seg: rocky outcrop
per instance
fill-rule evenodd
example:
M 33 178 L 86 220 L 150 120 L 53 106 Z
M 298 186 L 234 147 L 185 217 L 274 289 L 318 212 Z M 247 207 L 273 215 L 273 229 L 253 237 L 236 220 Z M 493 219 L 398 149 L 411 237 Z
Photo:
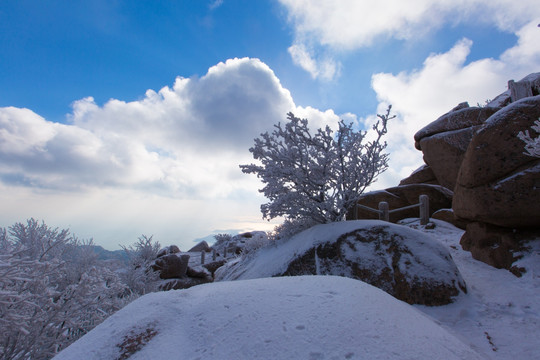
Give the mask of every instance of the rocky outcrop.
M 184 255 L 178 256 L 174 254 L 168 254 L 170 255 L 165 255 L 156 259 L 152 267 L 153 270 L 158 272 L 161 279 L 181 278 L 186 276 L 190 255 Z
M 213 278 L 211 273 L 202 267 L 199 270 L 189 266 L 190 255 L 181 253 L 179 249 L 174 244 L 161 250 L 151 267 L 151 269 L 159 274 L 159 278 L 163 280 L 158 284 L 158 288 L 165 291 L 170 290 L 185 289 L 200 284 L 212 282 Z
M 467 148 L 476 130 L 492 115 L 497 111 L 497 109 L 489 108 L 470 107 L 466 104 L 444 115 L 415 134 L 415 146 L 423 152 L 425 163 L 431 168 L 438 183 L 447 188 L 453 190 L 455 186 L 459 170 Z
M 400 181 L 399 185 L 423 184 L 440 185 L 435 176 L 432 169 L 428 165 L 424 165 L 419 168 L 413 172 L 410 176 Z
M 484 107 L 469 107 L 467 103 L 461 103 L 449 112 L 419 131 L 415 136 L 415 146 L 423 152 L 425 162 L 441 185 L 453 190 L 452 211 L 440 210 L 431 216 L 453 223 L 466 230 L 461 242 L 464 249 L 471 251 L 473 257 L 496 267 L 510 269 L 517 274 L 512 264 L 516 258 L 514 254 L 520 246 L 517 234 L 530 231 L 540 235 L 540 160 L 524 154 L 524 142 L 517 137 L 518 132 L 529 129 L 540 116 L 540 73 L 534 73 L 517 82 L 509 81 L 507 91 L 498 96 Z M 420 177 L 414 174 L 403 182 L 410 183 L 417 179 L 420 183 L 430 176 Z
M 428 195 L 429 201 L 430 215 L 439 209 L 451 207 L 452 199 L 452 192 L 446 188 L 438 185 L 420 184 L 413 184 L 409 185 L 404 185 L 383 190 L 370 192 L 362 195 L 358 202 L 360 204 L 377 210 L 379 202 L 386 201 L 389 205 L 390 210 L 400 208 L 418 203 L 420 195 Z M 390 222 L 396 222 L 401 219 L 411 217 L 419 217 L 419 208 L 413 208 L 390 214 Z M 378 219 L 379 215 L 358 207 L 356 214 L 356 219 Z
M 527 242 L 539 235 L 538 231 L 527 229 L 511 229 L 483 223 L 474 222 L 467 225 L 466 231 L 460 241 L 460 243 L 464 250 L 470 251 L 473 257 L 478 260 L 497 268 L 501 268 L 508 269 L 517 276 L 521 276 L 526 269 L 515 266 L 514 262 L 520 259 L 526 251 L 528 246 Z
M 218 269 L 227 263 L 227 260 L 223 259 L 221 260 L 213 261 L 202 265 L 202 267 L 208 270 L 211 274 L 213 276 L 217 269 Z
M 190 252 L 202 252 L 200 251 L 209 252 L 212 250 L 211 248 L 206 241 L 202 241 L 200 242 L 189 250 L 187 251 Z
M 157 254 L 157 256 L 158 258 L 169 254 L 175 254 L 180 252 L 180 249 L 175 245 L 170 245 L 160 250 Z
M 472 140 L 461 167 L 454 196 L 453 207 L 456 216 L 467 219 L 505 227 L 516 227 L 539 226 L 540 222 L 540 194 L 534 190 L 540 188 L 540 159 L 536 159 L 524 154 L 524 143 L 516 136 L 519 132 L 530 128 L 540 116 L 540 95 L 520 100 L 509 105 L 490 118 L 486 123 L 476 134 Z
M 250 279 L 254 277 L 269 276 L 324 275 L 336 275 L 362 280 L 383 290 L 399 299 L 411 304 L 440 305 L 451 303 L 453 297 L 466 290 L 465 284 L 447 249 L 428 235 L 408 227 L 375 220 L 360 220 L 318 225 L 297 235 L 278 247 L 265 247 L 254 255 L 228 264 L 217 271 L 216 278 L 222 280 Z

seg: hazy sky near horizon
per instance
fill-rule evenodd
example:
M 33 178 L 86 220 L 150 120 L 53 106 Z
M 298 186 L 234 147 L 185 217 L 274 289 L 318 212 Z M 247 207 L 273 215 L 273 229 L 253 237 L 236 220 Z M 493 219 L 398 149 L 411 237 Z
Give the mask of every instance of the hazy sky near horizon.
M 215 233 L 270 229 L 276 224 L 263 221 L 258 207 L 266 200 L 256 191 L 262 186 L 254 176 L 242 174 L 237 165 L 253 161 L 248 150 L 257 136 L 285 118 L 288 111 L 309 119 L 313 128 L 335 123 L 341 118 L 365 129 L 391 104 L 397 117 L 389 126 L 390 169 L 372 187 L 376 189 L 393 186 L 422 164 L 421 153 L 414 149 L 412 134 L 462 101 L 480 105 L 506 90 L 507 81 L 540 71 L 540 8 L 536 0 L 417 0 L 413 1 L 383 0 L 377 2 L 357 0 L 266 0 L 90 1 L 45 1 L 5 0 L 0 5 L 0 228 L 34 217 L 54 227 L 68 228 L 80 238 L 93 238 L 96 243 L 110 249 L 133 243 L 142 234 L 151 235 L 163 245 L 176 244 L 185 251 L 196 240 Z

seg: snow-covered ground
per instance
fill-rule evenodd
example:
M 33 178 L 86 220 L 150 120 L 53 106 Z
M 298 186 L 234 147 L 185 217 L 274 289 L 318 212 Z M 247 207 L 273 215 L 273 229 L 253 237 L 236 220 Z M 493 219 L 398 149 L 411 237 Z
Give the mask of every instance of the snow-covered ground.
M 525 267 L 528 271 L 521 278 L 517 278 L 507 270 L 497 269 L 473 259 L 470 253 L 462 250 L 459 241 L 463 231 L 445 222 L 435 220 L 437 227 L 433 230 L 425 230 L 416 223 L 411 225 L 431 234 L 438 241 L 446 245 L 450 250 L 453 258 L 467 284 L 468 294 L 462 295 L 452 304 L 440 307 L 414 306 L 437 320 L 442 326 L 458 336 L 465 342 L 491 359 L 540 359 L 540 239 L 533 243 L 533 247 L 524 258 L 515 264 Z
M 395 299 L 382 291 L 357 280 L 328 276 L 312 276 L 258 279 L 207 284 L 183 290 L 149 294 L 137 300 L 117 313 L 58 355 L 55 359 L 123 359 L 132 354 L 131 359 L 513 359 L 536 359 L 540 353 L 540 300 L 540 246 L 524 258 L 520 264 L 530 270 L 520 279 L 505 270 L 498 270 L 475 260 L 458 245 L 463 231 L 441 221 L 437 221 L 435 230 L 425 230 L 416 223 L 409 225 L 429 234 L 437 241 L 448 247 L 468 287 L 468 293 L 460 295 L 453 304 L 440 307 L 411 306 Z

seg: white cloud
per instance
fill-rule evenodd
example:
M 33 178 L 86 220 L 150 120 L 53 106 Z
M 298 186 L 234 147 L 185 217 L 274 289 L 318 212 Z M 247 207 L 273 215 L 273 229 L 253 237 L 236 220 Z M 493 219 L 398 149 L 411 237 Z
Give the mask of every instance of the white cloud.
M 219 7 L 223 4 L 223 0 L 215 0 L 210 3 L 209 8 L 211 10 L 213 10 Z
M 534 18 L 540 15 L 540 8 L 536 0 L 419 0 L 412 1 L 390 0 L 382 0 L 374 2 L 351 0 L 279 0 L 289 11 L 289 18 L 295 28 L 297 39 L 311 39 L 321 44 L 340 49 L 352 49 L 370 45 L 379 38 L 388 38 L 407 39 L 427 33 L 444 25 L 462 22 L 481 22 L 495 25 L 503 31 L 515 31 Z
M 306 45 L 302 43 L 296 43 L 289 47 L 288 51 L 291 56 L 294 63 L 302 68 L 310 74 L 313 79 L 321 79 L 327 81 L 333 79 L 339 75 L 341 65 L 327 55 L 320 57 L 315 57 L 313 53 L 313 49 L 308 49 Z
M 537 0 L 421 0 L 410 1 L 392 0 L 368 1 L 346 0 L 337 1 L 331 0 L 280 0 L 287 10 L 295 32 L 295 40 L 289 51 L 294 63 L 310 73 L 313 78 L 332 79 L 339 75 L 341 66 L 335 55 L 339 53 L 373 45 L 376 41 L 383 41 L 391 38 L 403 40 L 416 39 L 431 33 L 445 26 L 453 26 L 460 23 L 487 24 L 492 25 L 505 32 L 515 32 L 533 19 L 540 17 L 540 7 Z M 324 57 L 313 56 L 318 53 L 325 53 Z
M 274 123 L 286 121 L 286 113 L 290 111 L 313 118 L 313 125 L 322 126 L 336 121 L 338 117 L 331 111 L 322 112 L 313 108 L 296 108 L 291 96 L 268 66 L 257 59 L 231 59 L 210 68 L 205 76 L 198 78 L 177 78 L 172 87 L 167 86 L 158 91 L 148 90 L 140 100 L 129 102 L 113 99 L 100 106 L 90 97 L 75 101 L 67 124 L 54 123 L 29 110 L 10 107 L 0 109 L 0 190 L 3 196 L 0 218 L 5 221 L 14 220 L 0 226 L 8 226 L 32 216 L 46 221 L 53 226 L 70 227 L 81 236 L 95 236 L 97 243 L 109 242 L 109 246 L 131 243 L 142 233 L 156 235 L 156 239 L 166 244 L 182 242 L 186 244 L 219 228 L 268 229 L 274 225 L 262 222 L 258 206 L 265 201 L 257 191 L 261 186 L 256 177 L 240 173 L 239 164 L 253 162 L 248 150 L 260 133 L 272 129 Z
M 172 88 L 164 87 L 158 92 L 149 89 L 141 100 L 130 102 L 112 99 L 102 106 L 98 106 L 91 97 L 74 102 L 68 124 L 53 123 L 26 109 L 0 108 L 0 150 L 5 161 L 0 167 L 0 174 L 5 181 L 11 181 L 44 188 L 71 189 L 101 186 L 147 188 L 159 192 L 166 192 L 181 197 L 205 197 L 226 196 L 249 183 L 238 169 L 238 163 L 251 160 L 248 149 L 259 134 L 284 118 L 287 112 L 294 110 L 295 106 L 289 92 L 283 88 L 271 69 L 259 60 L 246 58 L 229 60 L 212 67 L 203 78 L 177 78 Z
M 376 187 L 397 185 L 398 181 L 407 176 L 422 163 L 421 153 L 415 150 L 413 136 L 416 132 L 448 111 L 460 102 L 468 101 L 471 106 L 482 104 L 487 100 L 493 98 L 506 90 L 508 80 L 513 79 L 518 80 L 527 75 L 540 69 L 540 48 L 538 44 L 540 33 L 536 25 L 540 19 L 535 19 L 516 32 L 519 37 L 517 45 L 504 52 L 499 59 L 482 59 L 468 63 L 466 61 L 473 43 L 467 39 L 462 40 L 446 53 L 432 55 L 426 59 L 421 69 L 394 74 L 382 73 L 372 75 L 372 85 L 380 102 L 379 111 L 383 111 L 388 104 L 393 104 L 393 110 L 400 116 L 389 124 L 388 140 L 391 157 L 390 170 L 381 177 L 381 182 Z

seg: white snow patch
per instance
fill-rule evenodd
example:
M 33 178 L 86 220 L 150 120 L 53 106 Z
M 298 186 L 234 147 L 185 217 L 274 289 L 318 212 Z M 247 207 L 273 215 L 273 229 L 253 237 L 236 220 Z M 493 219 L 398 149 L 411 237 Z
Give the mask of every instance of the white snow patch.
M 130 304 L 59 354 L 55 359 L 117 359 L 121 350 L 117 346 L 131 329 L 152 327 L 158 334 L 129 359 L 364 359 L 483 359 L 480 355 L 420 312 L 374 287 L 359 281 L 341 277 L 323 276 L 303 276 L 217 283 L 198 286 L 190 289 L 149 294 Z

